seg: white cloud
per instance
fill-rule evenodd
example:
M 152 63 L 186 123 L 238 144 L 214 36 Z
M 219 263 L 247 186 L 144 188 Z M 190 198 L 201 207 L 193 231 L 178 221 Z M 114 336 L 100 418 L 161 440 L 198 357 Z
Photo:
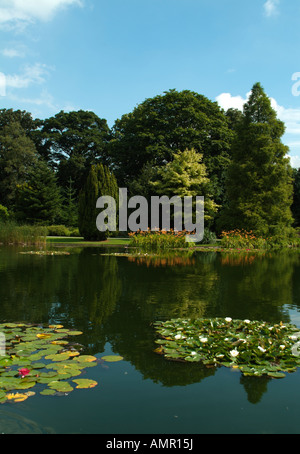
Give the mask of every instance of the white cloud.
M 52 19 L 57 12 L 66 7 L 76 5 L 82 5 L 82 0 L 0 0 L 0 25 L 15 27 L 23 26 L 36 21 L 47 21 Z
M 45 76 L 48 75 L 50 68 L 44 64 L 37 63 L 33 65 L 26 65 L 22 74 L 6 75 L 6 88 L 15 88 L 19 89 L 22 88 L 26 88 L 34 84 L 43 84 L 46 80 Z
M 25 57 L 25 52 L 22 50 L 14 48 L 6 48 L 1 51 L 1 53 L 2 55 L 9 58 L 17 58 L 15 57 L 21 58 Z
M 216 100 L 220 106 L 221 107 L 226 111 L 230 108 L 234 108 L 242 111 L 244 105 L 247 101 L 247 99 L 245 99 L 240 96 L 233 96 L 229 93 L 223 93 L 216 97 Z
M 264 4 L 264 8 L 266 16 L 269 17 L 276 15 L 278 12 L 278 10 L 279 0 L 267 0 Z
M 291 166 L 296 169 L 299 169 L 300 167 L 300 155 L 296 156 L 290 156 L 290 158 Z M 299 144 L 300 146 L 300 143 Z

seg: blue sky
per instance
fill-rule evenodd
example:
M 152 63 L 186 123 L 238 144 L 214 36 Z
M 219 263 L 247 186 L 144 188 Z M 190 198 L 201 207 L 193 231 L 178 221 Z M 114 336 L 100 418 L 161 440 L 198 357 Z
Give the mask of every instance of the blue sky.
M 0 0 L 0 107 L 27 110 L 35 117 L 47 118 L 63 110 L 68 111 L 81 109 L 94 111 L 99 117 L 107 119 L 109 126 L 147 98 L 155 96 L 173 88 L 179 90 L 188 89 L 204 95 L 220 104 L 223 108 L 236 107 L 241 108 L 254 83 L 260 82 L 271 99 L 274 107 L 286 125 L 286 133 L 282 141 L 289 146 L 293 167 L 300 167 L 300 82 L 300 61 L 299 57 L 300 35 L 300 4 L 298 0 L 178 0 Z

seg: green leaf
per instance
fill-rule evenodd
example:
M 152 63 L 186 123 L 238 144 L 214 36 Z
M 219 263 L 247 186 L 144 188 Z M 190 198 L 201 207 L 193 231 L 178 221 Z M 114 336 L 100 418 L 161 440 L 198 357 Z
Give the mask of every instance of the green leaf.
M 103 361 L 110 362 L 118 362 L 123 360 L 124 358 L 122 356 L 112 355 L 107 355 L 109 356 L 104 356 L 101 358 Z
M 99 384 L 96 381 L 87 379 L 77 379 L 72 381 L 77 384 L 77 386 L 76 388 L 80 389 L 84 389 L 93 388 Z

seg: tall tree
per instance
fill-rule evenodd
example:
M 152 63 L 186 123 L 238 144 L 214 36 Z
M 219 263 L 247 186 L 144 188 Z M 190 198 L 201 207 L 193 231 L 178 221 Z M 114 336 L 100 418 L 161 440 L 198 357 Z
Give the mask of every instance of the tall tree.
M 0 128 L 0 200 L 8 209 L 13 209 L 15 204 L 17 187 L 27 181 L 31 169 L 36 163 L 38 159 L 36 150 L 33 141 L 29 138 L 19 122 L 11 122 Z
M 117 182 L 114 175 L 109 171 L 108 167 L 104 166 L 101 164 L 95 164 L 97 165 L 92 165 L 85 184 L 80 194 L 79 201 L 79 230 L 81 235 L 88 241 L 94 240 L 99 241 L 104 241 L 108 237 L 108 232 L 101 232 L 97 229 L 96 222 L 99 211 L 96 207 L 97 200 L 102 196 L 111 196 L 117 201 L 119 195 Z
M 47 165 L 44 161 L 39 160 L 30 170 L 27 181 L 21 185 L 18 184 L 16 206 L 16 216 L 20 221 L 28 223 L 48 225 L 55 224 L 61 215 L 61 205 L 62 199 L 60 189 L 57 184 L 55 174 Z
M 281 141 L 285 128 L 283 122 L 277 119 L 276 113 L 272 107 L 270 100 L 258 82 L 253 87 L 249 100 L 244 107 L 243 119 L 238 122 L 236 137 L 232 149 L 232 162 L 229 168 L 226 189 L 226 195 L 227 201 L 219 221 L 219 227 L 223 229 L 231 229 L 238 228 L 251 229 L 263 235 L 270 234 L 282 234 L 291 226 L 293 221 L 291 212 L 292 196 L 292 170 L 287 156 L 288 148 Z
M 106 148 L 110 137 L 110 131 L 108 126 L 106 120 L 99 118 L 95 113 L 81 110 L 67 113 L 63 111 L 41 123 L 40 127 L 33 135 L 37 149 L 40 154 L 48 163 L 52 167 L 58 172 L 58 179 L 59 183 L 62 187 L 67 188 L 70 176 L 74 182 L 74 188 L 78 194 L 85 181 L 91 165 L 100 162 L 107 164 L 108 160 Z
M 129 186 L 133 180 L 138 179 L 146 165 L 162 166 L 173 160 L 175 154 L 186 149 L 193 149 L 203 155 L 203 161 L 206 166 L 209 177 L 214 185 L 214 197 L 219 202 L 222 198 L 222 189 L 224 174 L 230 160 L 229 151 L 233 134 L 229 127 L 226 116 L 217 103 L 212 102 L 202 95 L 187 90 L 179 92 L 175 90 L 171 90 L 161 95 L 146 100 L 135 108 L 131 113 L 125 115 L 120 119 L 116 121 L 112 131 L 112 139 L 110 143 L 110 150 L 113 163 L 113 168 L 118 180 L 119 185 Z

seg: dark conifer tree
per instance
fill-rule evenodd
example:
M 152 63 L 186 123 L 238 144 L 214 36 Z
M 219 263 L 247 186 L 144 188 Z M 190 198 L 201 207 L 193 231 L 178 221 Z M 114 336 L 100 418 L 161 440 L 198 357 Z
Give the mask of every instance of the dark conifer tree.
M 108 235 L 108 231 L 104 232 L 101 232 L 97 229 L 96 222 L 99 212 L 96 208 L 97 200 L 102 196 L 112 196 L 117 202 L 118 194 L 118 186 L 114 175 L 109 170 L 107 167 L 101 164 L 95 164 L 97 165 L 92 165 L 85 184 L 79 196 L 79 230 L 81 235 L 88 241 L 103 241 L 107 239 Z
M 284 235 L 290 228 L 293 222 L 291 211 L 293 189 L 292 182 L 292 170 L 288 156 L 288 147 L 281 142 L 285 129 L 283 122 L 277 119 L 276 112 L 272 107 L 270 100 L 259 83 L 253 86 L 249 101 L 245 104 L 242 120 L 238 122 L 236 130 L 236 138 L 233 145 L 231 155 L 232 161 L 228 170 L 226 189 L 226 204 L 223 209 L 219 224 L 219 229 L 241 229 L 252 230 L 262 235 L 273 235 L 277 234 Z

